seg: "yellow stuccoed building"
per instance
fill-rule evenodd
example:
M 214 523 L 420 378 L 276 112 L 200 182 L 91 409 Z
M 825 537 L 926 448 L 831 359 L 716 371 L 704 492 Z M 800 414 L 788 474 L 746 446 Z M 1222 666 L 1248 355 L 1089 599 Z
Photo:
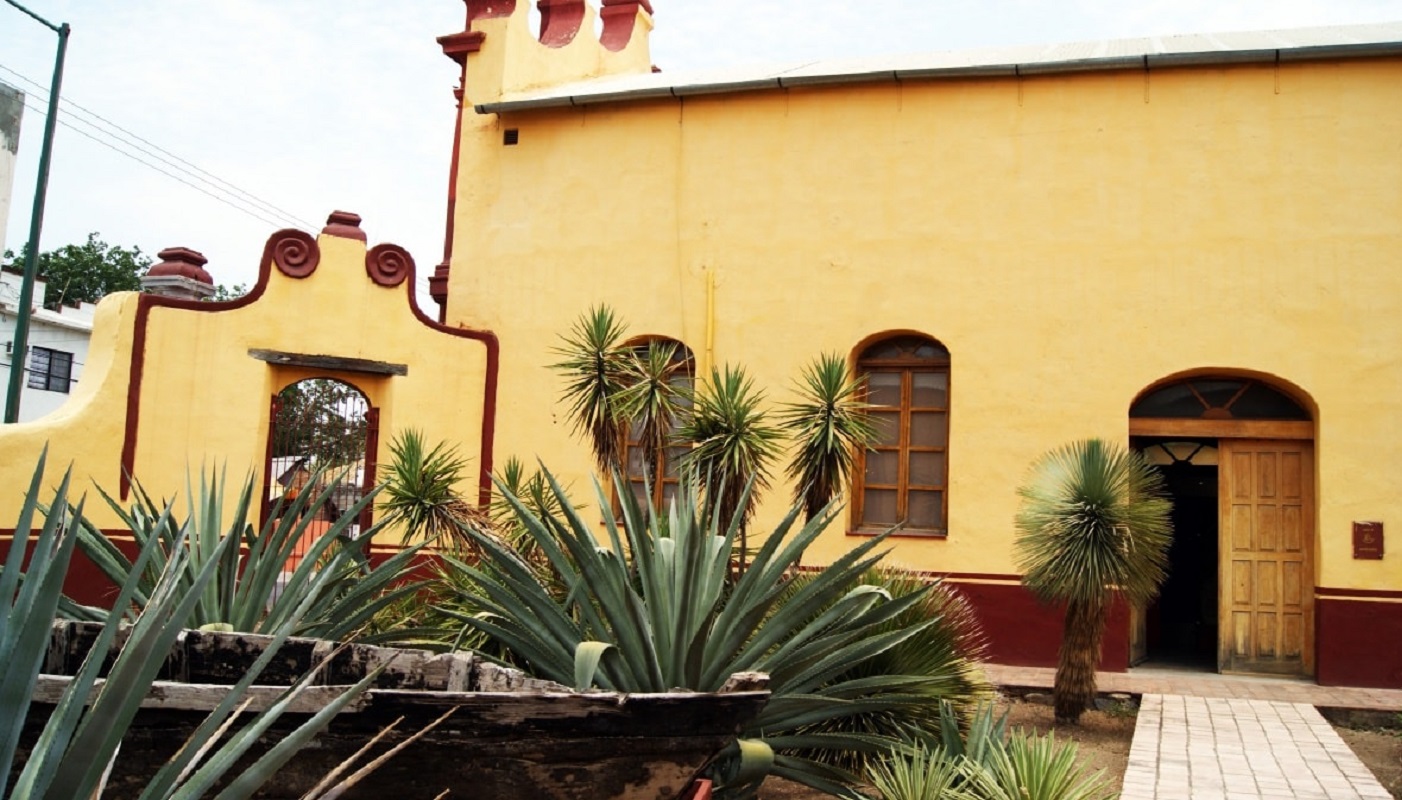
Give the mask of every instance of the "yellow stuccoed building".
M 789 399 L 800 369 L 820 352 L 840 352 L 867 378 L 892 434 L 866 458 L 845 514 L 808 555 L 808 564 L 829 561 L 878 528 L 905 523 L 891 560 L 956 582 L 979 608 L 997 661 L 1049 665 L 1059 639 L 1059 616 L 1021 588 L 1012 555 L 1015 489 L 1039 453 L 1093 435 L 1136 446 L 1164 468 L 1178 510 L 1171 576 L 1157 605 L 1113 617 L 1103 665 L 1118 670 L 1147 657 L 1214 670 L 1300 674 L 1331 684 L 1402 686 L 1402 562 L 1385 537 L 1402 523 L 1402 24 L 1170 38 L 830 62 L 695 75 L 653 71 L 646 47 L 652 8 L 644 1 L 605 3 L 602 42 L 584 1 L 550 3 L 538 38 L 523 3 L 467 1 L 467 29 L 439 40 L 465 71 L 450 207 L 450 256 L 433 276 L 446 323 L 493 331 L 501 340 L 500 398 L 494 418 L 495 457 L 539 458 L 587 497 L 594 477 L 586 445 L 571 432 L 551 365 L 560 336 L 588 307 L 605 302 L 627 319 L 630 337 L 674 339 L 689 348 L 703 377 L 712 365 L 743 364 L 775 405 Z M 780 518 L 792 488 L 779 482 L 763 499 L 754 531 Z

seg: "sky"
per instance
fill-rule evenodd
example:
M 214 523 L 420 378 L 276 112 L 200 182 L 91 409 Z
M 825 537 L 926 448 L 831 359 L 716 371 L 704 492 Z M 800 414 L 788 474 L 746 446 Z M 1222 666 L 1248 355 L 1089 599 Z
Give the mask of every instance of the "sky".
M 281 227 L 318 231 L 330 211 L 340 209 L 360 213 L 371 244 L 394 241 L 417 259 L 421 302 L 427 309 L 426 278 L 441 258 L 457 67 L 442 54 L 434 38 L 463 29 L 464 6 L 456 0 L 17 0 L 46 19 L 72 25 L 57 134 L 40 250 L 83 241 L 91 231 L 109 243 L 154 252 L 181 245 L 204 252 L 217 284 L 252 284 L 265 238 Z M 1254 30 L 1402 20 L 1400 0 L 769 0 L 653 0 L 655 28 L 651 41 L 653 62 L 669 72 L 861 56 L 1188 33 Z M 0 1 L 0 79 L 28 93 L 5 243 L 13 251 L 27 240 L 56 35 Z

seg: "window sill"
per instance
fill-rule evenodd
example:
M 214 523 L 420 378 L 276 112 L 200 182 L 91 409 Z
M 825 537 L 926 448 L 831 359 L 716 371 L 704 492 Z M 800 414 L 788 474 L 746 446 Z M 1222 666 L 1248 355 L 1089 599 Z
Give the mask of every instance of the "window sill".
M 948 530 L 918 530 L 904 529 L 891 534 L 891 538 L 900 538 L 930 540 L 944 540 L 948 538 Z M 885 530 L 863 529 L 847 530 L 845 535 L 851 537 L 873 538 L 882 534 Z

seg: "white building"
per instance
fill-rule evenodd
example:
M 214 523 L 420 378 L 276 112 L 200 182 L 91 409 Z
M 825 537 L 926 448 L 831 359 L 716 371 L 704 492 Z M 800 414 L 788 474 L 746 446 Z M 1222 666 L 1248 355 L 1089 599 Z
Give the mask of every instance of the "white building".
M 22 360 L 26 373 L 20 398 L 19 421 L 26 422 L 52 412 L 66 400 L 76 385 L 88 357 L 95 305 L 87 302 L 75 306 L 63 305 L 57 311 L 44 308 L 47 284 L 40 278 L 35 282 L 28 342 L 28 357 Z M 0 271 L 0 382 L 8 380 L 10 366 L 14 359 L 13 345 L 22 277 L 18 271 L 4 269 Z
M 6 231 L 9 215 L 21 122 L 24 108 L 24 96 L 22 92 L 4 83 L 0 83 L 0 255 L 4 252 L 6 245 Z

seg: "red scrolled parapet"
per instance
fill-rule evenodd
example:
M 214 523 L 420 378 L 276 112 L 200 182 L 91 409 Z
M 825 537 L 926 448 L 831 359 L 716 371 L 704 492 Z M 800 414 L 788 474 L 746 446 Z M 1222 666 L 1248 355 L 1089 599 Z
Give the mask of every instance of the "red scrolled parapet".
M 649 0 L 604 0 L 600 13 L 603 25 L 600 41 L 605 48 L 615 52 L 623 50 L 632 38 L 638 11 L 642 10 L 651 15 L 653 11 Z

